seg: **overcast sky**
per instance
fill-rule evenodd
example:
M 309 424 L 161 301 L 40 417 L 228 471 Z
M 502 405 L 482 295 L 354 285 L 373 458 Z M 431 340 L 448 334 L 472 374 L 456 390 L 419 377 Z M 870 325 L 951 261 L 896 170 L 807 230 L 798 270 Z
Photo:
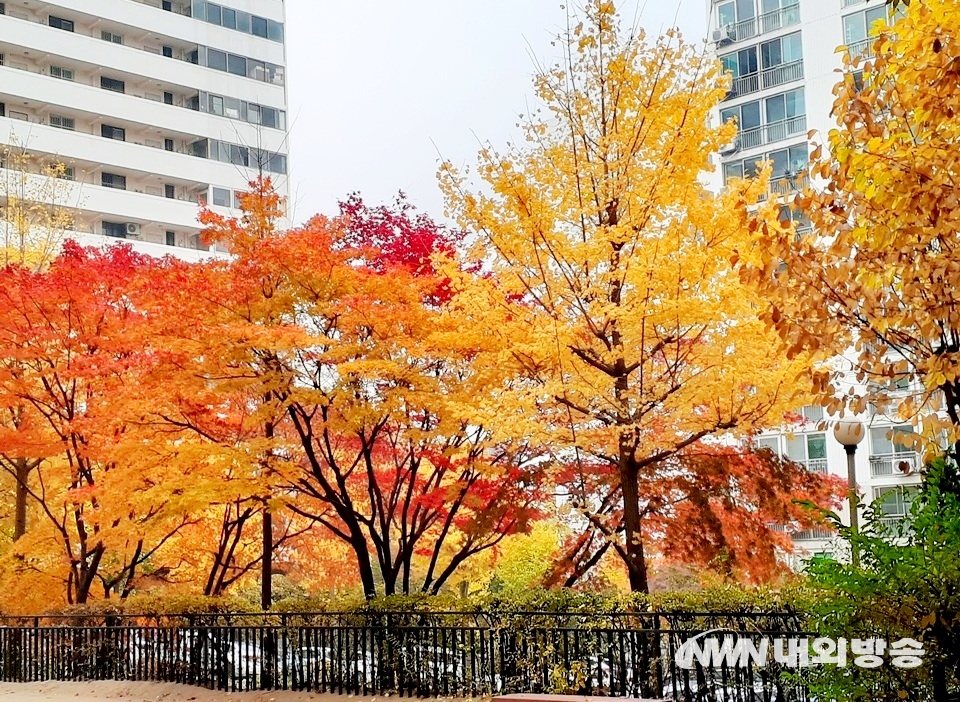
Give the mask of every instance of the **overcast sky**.
M 547 64 L 555 63 L 557 49 L 549 44 L 566 20 L 560 0 L 286 0 L 291 164 L 291 190 L 295 206 L 293 217 L 298 224 L 317 212 L 335 213 L 335 203 L 352 191 L 359 191 L 370 205 L 392 200 L 401 189 L 418 208 L 442 221 L 444 202 L 437 186 L 436 171 L 441 156 L 459 165 L 473 164 L 481 140 L 500 146 L 518 134 L 517 117 L 533 94 L 534 59 Z M 653 35 L 677 24 L 687 40 L 702 40 L 706 30 L 706 0 L 638 0 L 620 0 L 621 12 L 631 19 L 640 11 L 640 25 Z

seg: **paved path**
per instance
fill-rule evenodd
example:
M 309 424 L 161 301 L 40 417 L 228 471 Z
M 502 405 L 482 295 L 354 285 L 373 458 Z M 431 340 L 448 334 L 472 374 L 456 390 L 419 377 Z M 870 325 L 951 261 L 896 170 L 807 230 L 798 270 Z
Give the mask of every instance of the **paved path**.
M 72 683 L 52 682 L 50 683 L 20 684 L 0 683 L 0 702 L 376 702 L 378 697 L 345 696 L 287 692 L 229 693 L 212 691 L 188 686 L 164 683 L 143 683 L 109 682 Z M 381 697 L 380 702 L 386 699 Z

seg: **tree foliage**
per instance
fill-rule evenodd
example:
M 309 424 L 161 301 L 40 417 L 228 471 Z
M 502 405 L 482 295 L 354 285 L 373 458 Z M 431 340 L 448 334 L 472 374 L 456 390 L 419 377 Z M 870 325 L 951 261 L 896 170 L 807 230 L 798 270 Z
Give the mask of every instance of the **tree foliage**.
M 845 396 L 843 368 L 822 370 L 816 379 L 823 398 L 834 406 L 863 412 L 869 402 L 890 405 L 903 417 L 920 416 L 930 437 L 946 429 L 954 442 L 960 437 L 960 315 L 955 287 L 960 271 L 960 210 L 956 181 L 960 166 L 960 97 L 956 89 L 960 71 L 960 16 L 953 1 L 934 0 L 912 4 L 904 17 L 875 40 L 870 58 L 863 66 L 848 63 L 833 106 L 839 127 L 830 131 L 825 148 L 815 150 L 811 167 L 813 184 L 795 203 L 808 213 L 819 236 L 797 238 L 771 216 L 755 221 L 756 237 L 753 247 L 742 249 L 747 279 L 761 284 L 771 303 L 764 316 L 778 331 L 791 355 L 820 351 L 832 355 L 846 354 L 857 378 L 868 390 Z M 890 388 L 916 379 L 923 389 L 903 397 L 891 397 Z M 938 409 L 946 410 L 947 422 L 938 419 Z
M 774 352 L 775 338 L 755 315 L 755 289 L 741 283 L 728 262 L 734 251 L 745 244 L 749 209 L 767 188 L 764 180 L 746 181 L 718 196 L 706 192 L 699 179 L 713 153 L 734 137 L 734 126 L 708 127 L 710 112 L 725 94 L 727 82 L 718 65 L 673 32 L 650 42 L 642 34 L 621 30 L 613 2 L 594 0 L 558 42 L 567 56 L 563 64 L 540 73 L 534 83 L 543 108 L 526 117 L 523 142 L 500 153 L 491 146 L 481 151 L 478 172 L 484 189 L 471 192 L 468 177 L 447 165 L 441 175 L 450 205 L 463 227 L 480 235 L 476 258 L 489 263 L 491 273 L 483 304 L 485 325 L 501 338 L 503 363 L 509 363 L 524 382 L 515 384 L 518 405 L 539 416 L 538 439 L 551 447 L 564 476 L 562 483 L 593 532 L 577 539 L 568 561 L 589 567 L 600 549 L 614 548 L 626 564 L 633 590 L 647 590 L 647 552 L 662 526 L 658 516 L 687 512 L 704 487 L 718 490 L 702 494 L 709 503 L 745 488 L 737 479 L 767 465 L 744 457 L 737 469 L 713 472 L 696 457 L 715 452 L 709 440 L 732 432 L 744 436 L 762 424 L 780 424 L 785 412 L 803 404 L 802 386 L 794 381 L 804 358 L 787 364 Z M 729 518 L 721 530 L 732 534 L 747 511 L 706 509 L 697 514 Z M 707 540 L 688 532 L 689 551 L 710 560 Z M 758 511 L 751 518 L 761 534 L 773 515 Z

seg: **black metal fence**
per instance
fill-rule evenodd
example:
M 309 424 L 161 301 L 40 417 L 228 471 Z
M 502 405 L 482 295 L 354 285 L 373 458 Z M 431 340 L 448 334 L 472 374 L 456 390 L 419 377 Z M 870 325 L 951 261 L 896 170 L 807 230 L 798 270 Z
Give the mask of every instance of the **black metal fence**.
M 168 617 L 45 618 L 0 620 L 0 681 L 13 682 L 57 680 L 122 680 L 176 682 L 230 691 L 285 689 L 337 693 L 462 697 L 521 692 L 545 692 L 656 698 L 688 702 L 802 702 L 809 698 L 798 678 L 775 665 L 679 666 L 675 658 L 678 647 L 692 636 L 713 629 L 731 630 L 746 638 L 796 636 L 800 625 L 790 615 L 640 614 L 608 615 L 517 613 L 506 615 L 450 613 L 401 613 L 325 614 L 283 615 L 187 615 Z

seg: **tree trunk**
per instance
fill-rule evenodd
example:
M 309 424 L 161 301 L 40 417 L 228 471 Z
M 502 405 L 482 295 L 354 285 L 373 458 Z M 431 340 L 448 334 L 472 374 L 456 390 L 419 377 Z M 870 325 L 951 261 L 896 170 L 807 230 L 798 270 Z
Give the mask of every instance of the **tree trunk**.
M 262 518 L 262 549 L 261 594 L 261 610 L 266 611 L 272 607 L 272 570 L 273 538 L 272 515 L 265 501 Z
M 15 519 L 13 539 L 15 541 L 25 535 L 27 528 L 27 503 L 29 495 L 28 490 L 28 479 L 32 468 L 26 458 L 19 458 L 14 461 L 16 472 L 15 509 Z
M 623 499 L 623 520 L 626 556 L 625 561 L 628 571 L 629 581 L 632 592 L 647 593 L 649 589 L 646 563 L 642 537 L 642 529 L 639 499 L 639 472 L 632 447 L 628 446 L 625 439 L 621 439 L 619 450 L 619 470 Z

